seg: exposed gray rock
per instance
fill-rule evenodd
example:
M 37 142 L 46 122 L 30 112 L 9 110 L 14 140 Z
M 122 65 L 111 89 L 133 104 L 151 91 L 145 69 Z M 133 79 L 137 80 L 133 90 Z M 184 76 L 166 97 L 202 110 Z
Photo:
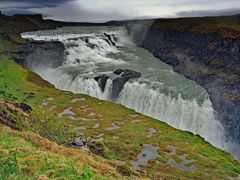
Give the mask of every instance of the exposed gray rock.
M 76 135 L 75 136 L 70 144 L 72 144 L 70 145 L 76 147 L 80 148 L 89 149 L 87 148 L 88 142 L 88 140 L 86 136 L 85 137 L 83 133 L 79 133 Z

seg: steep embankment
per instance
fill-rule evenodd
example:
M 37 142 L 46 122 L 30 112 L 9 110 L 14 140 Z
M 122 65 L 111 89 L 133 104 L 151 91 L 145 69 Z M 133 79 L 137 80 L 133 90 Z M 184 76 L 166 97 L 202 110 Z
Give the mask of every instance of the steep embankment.
M 120 105 L 95 99 L 85 95 L 75 94 L 58 90 L 53 87 L 37 75 L 26 70 L 20 66 L 9 60 L 2 58 L 0 61 L 0 87 L 1 91 L 0 95 L 0 99 L 18 103 L 22 102 L 26 103 L 32 107 L 33 111 L 30 115 L 30 121 L 17 120 L 17 129 L 24 130 L 30 130 L 60 144 L 75 146 L 79 147 L 82 143 L 77 140 L 72 145 L 73 138 L 76 134 L 82 133 L 88 137 L 88 142 L 86 147 L 92 152 L 108 159 L 120 161 L 124 165 L 116 166 L 117 172 L 122 176 L 133 176 L 136 174 L 127 166 L 130 166 L 152 178 L 177 178 L 222 179 L 232 177 L 237 177 L 240 173 L 240 163 L 229 154 L 212 146 L 201 138 L 190 133 L 174 129 L 166 124 L 135 112 Z M 16 151 L 19 151 L 16 144 L 12 143 L 12 139 L 7 134 L 4 138 L 6 142 L 0 145 L 1 149 L 9 148 L 6 154 L 10 156 L 10 150 L 16 147 Z M 96 172 L 105 176 L 108 174 L 100 171 L 96 166 L 91 164 Z M 5 128 L 1 128 L 4 133 L 17 133 L 11 132 Z M 56 156 L 60 156 L 61 152 L 54 151 Z M 31 136 L 28 140 L 34 144 L 34 140 Z M 18 170 L 23 174 L 27 173 L 23 170 Z M 49 161 L 54 160 L 50 155 Z M 71 152 L 76 153 L 75 150 L 71 149 Z M 45 153 L 50 153 L 48 148 Z M 47 173 L 41 173 L 50 177 Z M 6 145 L 11 142 L 11 146 Z M 35 160 L 38 161 L 38 155 Z
M 224 17 L 189 18 L 177 19 L 160 19 L 155 21 L 150 28 L 142 45 L 146 49 L 165 62 L 172 65 L 176 71 L 182 73 L 187 77 L 194 80 L 201 85 L 208 91 L 211 100 L 219 118 L 227 131 L 229 138 L 235 142 L 240 143 L 240 15 Z
M 1 162 L 0 171 L 0 179 L 46 179 L 51 178 L 84 179 L 104 179 L 104 176 L 114 179 L 122 179 L 123 177 L 119 170 L 122 165 L 115 163 L 93 155 L 81 150 L 64 147 L 50 141 L 40 136 L 29 131 L 16 131 L 6 126 L 10 126 L 15 129 L 21 128 L 19 122 L 27 124 L 34 120 L 26 112 L 12 104 L 0 100 L 0 164 Z
M 54 102 L 62 104 L 69 98 L 66 92 L 62 92 L 55 89 L 45 81 L 36 75 L 22 68 L 11 61 L 6 59 L 0 58 L 0 127 L 0 179 L 46 179 L 51 178 L 84 179 L 104 179 L 107 177 L 111 179 L 131 179 L 140 178 L 145 179 L 145 177 L 140 176 L 126 165 L 104 159 L 89 152 L 82 150 L 77 146 L 70 143 L 77 142 L 81 143 L 81 133 L 73 127 L 69 123 L 65 123 L 59 118 L 52 116 L 55 113 L 48 113 L 43 108 L 42 101 L 47 103 L 42 95 L 54 95 L 63 96 Z M 33 109 L 24 103 L 15 103 L 24 101 L 31 105 Z M 58 145 L 62 143 L 66 147 Z M 36 112 L 31 113 L 32 110 Z M 92 141 L 92 146 L 94 145 Z

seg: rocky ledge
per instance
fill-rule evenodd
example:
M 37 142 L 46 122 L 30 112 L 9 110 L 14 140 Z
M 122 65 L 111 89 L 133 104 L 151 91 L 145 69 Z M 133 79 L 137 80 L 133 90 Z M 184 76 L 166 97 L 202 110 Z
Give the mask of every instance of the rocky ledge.
M 31 70 L 32 70 L 33 66 L 35 68 L 56 68 L 60 66 L 61 66 L 65 59 L 64 52 L 64 46 L 61 42 L 57 41 L 38 41 L 30 40 L 23 46 L 17 50 L 11 52 L 7 55 L 9 56 L 18 64 Z

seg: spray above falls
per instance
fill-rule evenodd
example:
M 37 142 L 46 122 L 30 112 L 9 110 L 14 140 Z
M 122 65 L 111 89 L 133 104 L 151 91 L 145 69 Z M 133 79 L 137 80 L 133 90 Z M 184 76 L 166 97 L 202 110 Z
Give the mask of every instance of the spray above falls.
M 125 28 L 121 27 L 66 27 L 55 30 L 43 31 L 22 34 L 24 38 L 31 38 L 35 40 L 57 40 L 63 42 L 65 49 L 65 61 L 59 66 L 55 68 L 46 66 L 43 70 L 42 66 L 29 67 L 34 71 L 53 84 L 60 89 L 71 91 L 75 93 L 83 93 L 97 98 L 116 102 L 144 114 L 166 122 L 171 125 L 179 129 L 190 131 L 201 136 L 216 146 L 223 148 L 225 147 L 225 136 L 224 129 L 221 124 L 216 118 L 212 105 L 205 90 L 194 82 L 181 75 L 174 72 L 170 66 L 157 59 L 147 51 L 135 45 L 131 40 Z M 122 81 L 124 73 L 128 73 L 131 72 L 131 76 Z M 32 58 L 29 63 L 33 65 L 37 58 Z M 121 72 L 114 73 L 116 70 Z

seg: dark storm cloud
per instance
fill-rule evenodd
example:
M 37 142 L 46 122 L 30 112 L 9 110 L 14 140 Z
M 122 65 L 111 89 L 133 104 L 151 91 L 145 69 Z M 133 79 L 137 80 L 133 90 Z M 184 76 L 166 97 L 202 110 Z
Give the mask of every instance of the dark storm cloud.
M 32 14 L 37 13 L 31 10 L 33 8 L 39 8 L 50 7 L 54 8 L 59 6 L 64 3 L 69 2 L 76 1 L 74 0 L 23 0 L 25 1 L 17 0 L 0 0 L 0 9 L 3 13 L 7 15 L 22 14 Z M 47 15 L 42 14 L 46 17 Z
M 48 7 L 55 7 L 63 3 L 69 2 L 75 0 L 27 0 L 23 1 L 19 0 L 0 0 L 0 8 L 21 8 L 19 9 L 31 8 Z
M 6 15 L 22 14 L 33 14 L 36 13 L 29 10 L 20 8 L 21 9 L 17 8 L 10 8 L 6 9 L 2 9 L 2 12 Z
M 231 15 L 240 14 L 240 8 L 233 8 L 229 9 L 215 10 L 201 10 L 187 11 L 183 11 L 176 13 L 176 16 L 179 17 L 194 17 L 199 16 L 197 17 L 202 16 L 222 16 Z

